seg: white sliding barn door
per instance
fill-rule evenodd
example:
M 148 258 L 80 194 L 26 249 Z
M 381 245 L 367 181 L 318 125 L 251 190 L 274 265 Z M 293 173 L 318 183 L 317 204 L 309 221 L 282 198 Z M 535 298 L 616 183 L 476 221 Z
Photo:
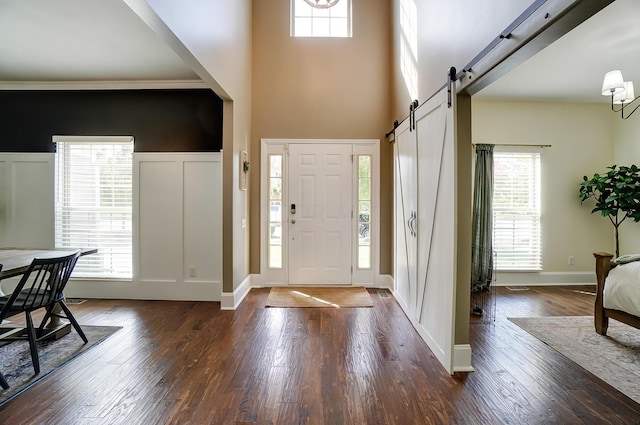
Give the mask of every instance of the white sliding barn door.
M 442 90 L 415 111 L 414 128 L 411 132 L 401 126 L 396 129 L 396 219 L 396 248 L 395 293 L 414 326 L 448 372 L 453 373 L 453 360 L 456 275 L 456 244 L 455 219 L 456 215 L 455 148 L 454 128 L 455 108 L 447 105 L 447 90 Z
M 395 145 L 395 176 L 395 253 L 394 288 L 396 296 L 408 314 L 414 314 L 416 305 L 408 300 L 415 300 L 417 295 L 416 280 L 417 243 L 415 229 L 417 222 L 417 205 L 416 144 L 415 134 L 409 124 L 409 120 L 405 120 L 396 130 Z
M 293 284 L 351 284 L 352 248 L 351 226 L 352 220 L 352 146 L 337 144 L 290 144 L 289 149 L 290 173 L 289 178 L 289 205 L 284 206 L 289 210 L 289 282 Z M 295 204 L 295 214 L 292 209 Z
M 417 326 L 431 349 L 447 370 L 453 373 L 453 359 L 456 275 L 456 239 L 455 224 L 456 212 L 455 157 L 453 124 L 454 118 L 454 107 L 448 107 L 446 90 L 442 90 L 439 94 L 420 107 L 416 113 L 418 181 L 418 296 L 415 301 Z

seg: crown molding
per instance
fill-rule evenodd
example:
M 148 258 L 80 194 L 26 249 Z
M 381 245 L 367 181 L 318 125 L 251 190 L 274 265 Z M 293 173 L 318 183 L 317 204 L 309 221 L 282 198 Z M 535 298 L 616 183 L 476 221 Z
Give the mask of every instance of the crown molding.
M 201 80 L 135 80 L 117 81 L 112 81 L 0 81 L 0 90 L 125 90 L 148 89 L 204 89 L 209 88 L 205 82 Z

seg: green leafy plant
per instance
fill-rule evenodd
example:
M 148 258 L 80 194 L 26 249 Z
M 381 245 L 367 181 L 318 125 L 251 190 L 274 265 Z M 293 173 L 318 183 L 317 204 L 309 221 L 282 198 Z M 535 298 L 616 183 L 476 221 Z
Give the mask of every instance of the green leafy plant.
M 582 204 L 589 198 L 594 198 L 595 206 L 591 212 L 600 214 L 604 217 L 608 217 L 615 229 L 615 241 L 616 257 L 619 256 L 619 226 L 629 218 L 635 222 L 640 221 L 640 169 L 635 165 L 628 167 L 614 165 L 608 168 L 608 173 L 601 175 L 597 173 L 590 179 L 584 176 L 583 181 L 580 185 L 580 197 Z

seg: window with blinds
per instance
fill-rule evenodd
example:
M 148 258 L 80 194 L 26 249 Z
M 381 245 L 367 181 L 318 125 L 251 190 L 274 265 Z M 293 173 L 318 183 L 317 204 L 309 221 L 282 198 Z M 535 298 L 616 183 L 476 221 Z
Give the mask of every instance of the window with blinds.
M 99 253 L 84 257 L 78 262 L 74 270 L 74 277 L 97 278 L 132 278 L 132 166 L 133 138 L 128 136 L 98 137 L 70 136 L 53 136 L 56 144 L 55 207 L 55 240 L 57 248 L 97 248 Z
M 494 151 L 494 188 L 493 201 L 494 251 L 496 255 L 496 269 L 501 270 L 542 270 L 541 251 L 540 202 L 540 153 L 536 152 L 512 151 L 513 152 Z

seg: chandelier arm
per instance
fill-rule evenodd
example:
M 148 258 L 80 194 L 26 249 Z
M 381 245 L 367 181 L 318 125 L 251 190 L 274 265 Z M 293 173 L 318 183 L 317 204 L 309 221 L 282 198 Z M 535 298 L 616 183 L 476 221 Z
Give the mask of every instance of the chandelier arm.
M 618 112 L 622 112 L 624 108 L 624 105 L 618 109 L 615 108 L 614 100 L 614 96 L 612 93 L 611 98 L 611 110 L 616 113 Z
M 625 105 L 622 106 L 621 111 L 622 119 L 626 119 L 630 117 L 640 106 L 640 104 L 636 105 L 630 113 L 628 113 L 625 117 L 624 112 L 625 108 L 627 108 L 630 104 L 634 102 L 640 98 L 640 95 L 633 100 Z

